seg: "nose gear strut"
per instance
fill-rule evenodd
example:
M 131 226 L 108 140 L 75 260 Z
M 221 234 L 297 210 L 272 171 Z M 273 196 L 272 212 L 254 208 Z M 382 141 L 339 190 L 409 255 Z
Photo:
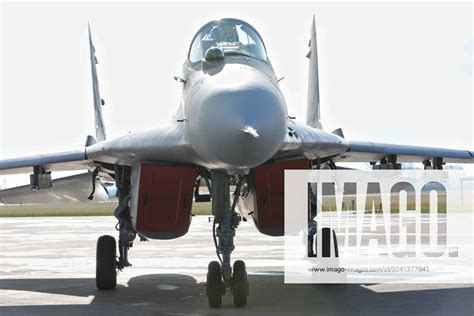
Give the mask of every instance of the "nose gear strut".
M 245 264 L 241 260 L 234 262 L 234 268 L 231 267 L 231 253 L 235 249 L 234 240 L 236 229 L 241 221 L 241 217 L 235 210 L 239 198 L 242 185 L 244 181 L 243 177 L 239 178 L 234 193 L 234 198 L 230 206 L 230 178 L 225 172 L 213 171 L 211 173 L 212 201 L 212 209 L 214 217 L 213 230 L 213 237 L 216 248 L 216 252 L 220 262 L 213 261 L 209 264 L 207 278 L 206 290 L 210 307 L 220 307 L 222 300 L 222 295 L 226 294 L 226 289 L 230 287 L 234 300 L 234 305 L 239 307 L 246 305 L 248 290 L 247 274 Z

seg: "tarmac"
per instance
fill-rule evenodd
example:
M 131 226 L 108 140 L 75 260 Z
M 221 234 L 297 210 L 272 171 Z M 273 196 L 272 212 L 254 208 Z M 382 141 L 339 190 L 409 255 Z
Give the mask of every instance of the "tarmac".
M 262 235 L 249 223 L 243 223 L 238 228 L 233 259 L 245 260 L 249 274 L 250 292 L 247 306 L 243 308 L 234 308 L 231 295 L 224 296 L 222 308 L 212 309 L 208 306 L 205 291 L 205 281 L 208 263 L 216 258 L 211 232 L 212 224 L 206 216 L 195 216 L 187 235 L 178 239 L 164 241 L 154 240 L 143 242 L 136 241 L 129 254 L 133 266 L 120 272 L 116 291 L 98 291 L 95 286 L 95 249 L 97 237 L 106 234 L 117 236 L 114 217 L 93 217 L 46 217 L 0 218 L 0 315 L 220 315 L 382 315 L 474 315 L 474 288 L 472 284 L 343 284 L 339 285 L 319 284 L 284 284 L 283 270 L 284 242 L 282 237 L 270 237 Z

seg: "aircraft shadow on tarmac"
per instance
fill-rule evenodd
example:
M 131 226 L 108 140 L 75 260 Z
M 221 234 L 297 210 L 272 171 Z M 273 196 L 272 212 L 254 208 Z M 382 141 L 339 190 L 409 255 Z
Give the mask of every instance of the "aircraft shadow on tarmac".
M 267 271 L 254 275 L 250 274 L 251 293 L 247 307 L 240 309 L 233 307 L 231 296 L 226 295 L 223 300 L 223 306 L 219 309 L 208 308 L 204 283 L 198 283 L 192 276 L 177 274 L 160 274 L 144 275 L 130 279 L 127 286 L 118 285 L 116 290 L 108 291 L 97 291 L 94 278 L 52 279 L 12 279 L 0 280 L 0 290 L 10 290 L 27 291 L 36 293 L 65 295 L 64 300 L 55 296 L 54 303 L 45 305 L 46 298 L 36 297 L 31 304 L 25 302 L 20 306 L 0 306 L 0 315 L 16 315 L 33 314 L 37 315 L 114 314 L 134 314 L 147 315 L 184 313 L 215 315 L 225 312 L 226 315 L 239 314 L 264 314 L 271 315 L 290 314 L 295 315 L 319 313 L 324 315 L 353 314 L 406 314 L 472 315 L 474 310 L 474 287 L 465 287 L 434 289 L 423 289 L 422 285 L 413 290 L 391 288 L 391 292 L 376 292 L 364 286 L 355 284 L 328 285 L 322 284 L 284 285 L 282 272 L 272 273 Z M 84 297 L 93 297 L 90 304 L 68 304 L 67 296 Z M 2 299 L 4 305 L 9 304 Z

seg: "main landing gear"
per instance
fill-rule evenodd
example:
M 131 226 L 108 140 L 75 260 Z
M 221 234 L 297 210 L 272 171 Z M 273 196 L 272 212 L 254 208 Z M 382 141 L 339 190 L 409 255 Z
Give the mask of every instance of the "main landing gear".
M 117 187 L 117 195 L 119 204 L 114 213 L 115 217 L 120 221 L 117 225 L 117 230 L 119 230 L 119 256 L 117 260 L 116 251 L 116 242 L 114 237 L 107 235 L 102 236 L 97 240 L 96 259 L 96 285 L 99 290 L 111 290 L 115 288 L 117 283 L 117 273 L 126 267 L 131 266 L 128 260 L 128 250 L 133 246 L 133 241 L 136 237 L 136 233 L 131 222 L 129 202 L 130 200 L 130 167 L 126 166 L 116 166 L 115 175 L 115 179 Z
M 231 268 L 231 254 L 234 249 L 234 241 L 235 231 L 240 223 L 241 219 L 240 215 L 234 211 L 240 194 L 240 190 L 243 182 L 243 178 L 239 178 L 234 193 L 234 198 L 231 206 L 230 203 L 230 192 L 229 183 L 231 179 L 225 172 L 211 172 L 211 179 L 212 210 L 214 215 L 213 236 L 219 261 L 213 261 L 209 263 L 207 277 L 206 289 L 209 305 L 214 308 L 220 307 L 222 303 L 222 297 L 229 289 L 232 294 L 235 307 L 242 307 L 246 305 L 249 292 L 249 285 L 247 279 L 247 273 L 245 263 L 240 260 L 235 261 Z
M 97 242 L 96 261 L 96 285 L 99 290 L 110 290 L 115 288 L 117 283 L 116 251 L 116 243 L 113 237 L 108 235 L 104 235 L 99 238 Z

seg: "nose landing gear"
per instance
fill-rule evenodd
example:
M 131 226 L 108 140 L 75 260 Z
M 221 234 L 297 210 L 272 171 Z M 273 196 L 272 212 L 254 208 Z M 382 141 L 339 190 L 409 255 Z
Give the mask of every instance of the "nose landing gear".
M 212 209 L 214 215 L 213 234 L 216 251 L 220 262 L 214 261 L 210 262 L 208 268 L 206 290 L 210 307 L 216 308 L 221 306 L 222 302 L 222 297 L 228 288 L 233 296 L 234 305 L 237 307 L 242 307 L 246 305 L 249 292 L 249 285 L 247 279 L 247 274 L 245 263 L 240 260 L 235 261 L 232 269 L 231 264 L 231 254 L 234 249 L 234 239 L 236 229 L 240 223 L 241 217 L 234 211 L 238 200 L 243 179 L 239 179 L 234 192 L 234 198 L 231 207 L 230 200 L 229 176 L 223 172 L 211 172 L 211 179 Z M 216 230 L 216 223 L 218 226 Z

